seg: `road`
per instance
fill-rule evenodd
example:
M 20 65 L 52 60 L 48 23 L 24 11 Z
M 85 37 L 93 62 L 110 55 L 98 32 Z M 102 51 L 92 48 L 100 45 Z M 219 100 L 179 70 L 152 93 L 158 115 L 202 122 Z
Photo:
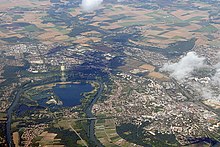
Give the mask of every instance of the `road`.
M 88 145 L 86 143 L 78 133 L 69 123 L 70 128 L 74 131 L 81 140 L 84 145 L 84 146 L 88 147 Z
M 175 79 L 172 79 L 172 80 L 177 86 L 180 90 L 182 94 L 188 98 L 188 101 L 191 101 L 200 106 L 206 109 L 207 110 L 211 111 L 212 112 L 213 112 L 218 115 L 219 118 L 220 116 L 220 115 L 217 110 L 210 107 L 206 105 L 199 100 L 194 100 L 192 95 L 187 92 L 186 90 L 181 87 Z M 211 146 L 216 147 L 220 146 L 220 143 L 218 139 L 216 138 L 215 138 L 211 137 L 211 141 L 212 139 L 213 138 L 216 142 L 217 140 L 216 144 L 215 144 Z M 204 130 L 200 127 L 198 125 L 198 129 L 201 130 L 203 130 L 204 133 L 209 132 L 209 131 Z M 210 137 L 210 135 L 206 135 L 209 137 Z
M 201 100 L 195 100 L 192 95 L 188 93 L 185 89 L 181 87 L 175 79 L 172 79 L 172 80 L 174 83 L 179 89 L 183 95 L 187 97 L 188 101 L 195 102 L 193 103 L 197 104 L 202 107 L 208 110 L 213 112 L 219 116 L 220 118 L 220 115 L 217 110 L 214 109 L 208 106 L 201 102 Z
M 85 112 L 88 118 L 92 118 L 90 119 L 88 119 L 89 124 L 88 131 L 88 135 L 91 141 L 96 145 L 93 146 L 103 147 L 103 146 L 96 137 L 95 134 L 95 122 L 96 120 L 93 114 L 92 113 L 92 108 L 95 103 L 96 103 L 100 96 L 103 90 L 103 84 L 99 82 L 100 87 L 97 93 L 90 103 L 88 105 L 86 109 L 85 108 Z M 7 143 L 9 147 L 13 146 L 12 139 L 11 128 L 11 124 L 13 111 L 15 107 L 18 103 L 21 95 L 24 91 L 34 86 L 43 85 L 41 84 L 35 84 L 30 86 L 29 83 L 25 83 L 15 94 L 15 97 L 11 105 L 7 111 L 7 115 L 6 130 L 7 134 L 6 132 Z M 48 83 L 52 83 L 54 82 L 50 82 Z

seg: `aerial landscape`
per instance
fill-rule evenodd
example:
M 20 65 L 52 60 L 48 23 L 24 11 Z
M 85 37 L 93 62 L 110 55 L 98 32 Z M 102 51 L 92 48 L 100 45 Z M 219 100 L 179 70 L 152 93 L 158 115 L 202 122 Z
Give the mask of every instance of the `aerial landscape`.
M 0 146 L 5 147 L 140 147 L 220 147 L 220 0 L 214 0 L 67 0 L 0 0 L 0 129 Z

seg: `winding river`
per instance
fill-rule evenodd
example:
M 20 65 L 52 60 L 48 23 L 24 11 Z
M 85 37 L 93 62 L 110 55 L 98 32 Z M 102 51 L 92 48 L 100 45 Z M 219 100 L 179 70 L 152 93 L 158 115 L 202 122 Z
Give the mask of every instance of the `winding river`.
M 11 105 L 7 111 L 7 119 L 8 117 L 6 124 L 6 137 L 8 146 L 11 147 L 13 146 L 12 139 L 11 128 L 11 124 L 13 111 L 15 107 L 18 103 L 21 95 L 24 91 L 30 89 L 28 88 L 34 87 L 32 86 L 34 85 L 29 86 L 28 84 L 30 83 L 27 83 L 15 93 L 15 97 Z M 95 116 L 92 113 L 92 108 L 93 106 L 97 101 L 100 97 L 103 90 L 103 84 L 99 82 L 98 82 L 100 86 L 98 91 L 94 98 L 92 99 L 90 103 L 88 103 L 86 109 L 84 110 L 88 118 L 92 118 Z M 97 138 L 96 139 L 95 132 L 95 120 L 88 120 L 89 124 L 88 129 L 88 136 L 91 141 L 94 145 L 94 146 L 103 147 L 103 146 Z M 41 85 L 40 83 L 33 86 L 36 86 Z
M 88 118 L 92 118 L 95 116 L 92 113 L 92 108 L 93 106 L 97 101 L 100 97 L 102 92 L 103 92 L 103 84 L 99 82 L 98 82 L 100 86 L 100 87 L 97 93 L 90 103 L 88 105 L 85 110 L 85 112 Z M 92 142 L 93 144 L 94 142 L 94 146 L 103 147 L 103 146 L 97 138 L 96 139 L 95 132 L 95 120 L 91 119 L 93 120 L 88 120 L 89 124 L 88 129 L 88 134 L 89 138 Z
M 15 94 L 15 97 L 11 105 L 7 111 L 7 115 L 6 130 L 6 137 L 8 146 L 11 147 L 13 146 L 11 132 L 11 125 L 12 115 L 14 108 L 17 104 L 19 101 L 20 96 L 23 92 L 29 88 L 28 86 L 27 88 L 28 83 L 24 85 L 23 88 L 19 89 Z

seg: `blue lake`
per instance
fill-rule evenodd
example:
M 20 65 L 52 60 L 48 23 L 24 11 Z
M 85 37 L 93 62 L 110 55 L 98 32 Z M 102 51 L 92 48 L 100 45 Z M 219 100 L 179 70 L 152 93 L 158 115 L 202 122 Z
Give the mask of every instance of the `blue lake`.
M 63 106 L 66 107 L 70 107 L 74 106 L 79 105 L 81 104 L 80 100 L 83 98 L 82 93 L 89 92 L 93 90 L 93 88 L 91 84 L 84 83 L 80 83 L 78 84 L 69 84 L 61 85 L 59 84 L 53 87 L 53 90 L 54 92 L 59 98 L 63 103 Z

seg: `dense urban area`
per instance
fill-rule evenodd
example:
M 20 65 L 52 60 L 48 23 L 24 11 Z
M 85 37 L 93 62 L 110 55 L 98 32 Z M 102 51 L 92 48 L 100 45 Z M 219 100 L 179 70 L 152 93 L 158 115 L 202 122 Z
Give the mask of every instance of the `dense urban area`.
M 157 0 L 95 0 L 91 3 L 85 0 L 0 0 L 0 7 L 0 129 L 0 146 L 54 146 L 58 147 L 67 146 L 105 146 L 109 147 L 118 146 L 128 147 L 137 146 L 157 147 L 174 146 L 194 146 L 199 147 L 220 146 L 220 35 L 220 2 L 216 0 L 175 0 L 171 1 Z

